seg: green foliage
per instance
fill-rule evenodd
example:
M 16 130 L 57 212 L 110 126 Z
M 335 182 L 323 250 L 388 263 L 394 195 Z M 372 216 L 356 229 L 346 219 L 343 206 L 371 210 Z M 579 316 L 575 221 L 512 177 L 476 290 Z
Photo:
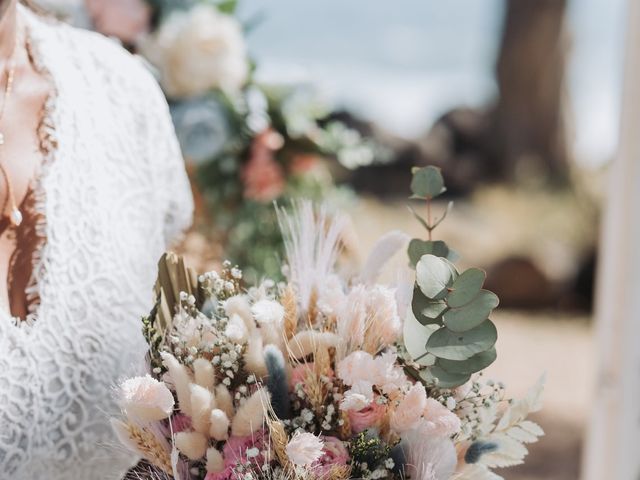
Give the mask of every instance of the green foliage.
M 429 200 L 434 198 L 445 192 L 446 190 L 443 177 L 439 168 L 432 166 L 427 166 L 429 167 L 414 169 L 413 174 L 413 178 L 411 184 L 411 190 L 413 194 L 413 198 Z
M 413 315 L 405 323 L 405 352 L 409 360 L 406 372 L 429 386 L 436 385 L 440 388 L 451 388 L 468 381 L 471 375 L 488 367 L 496 358 L 497 329 L 489 317 L 500 301 L 495 294 L 482 288 L 487 274 L 478 268 L 471 268 L 460 273 L 452 263 L 455 257 L 444 241 L 430 240 L 415 239 L 410 242 L 408 249 L 410 264 L 416 268 L 416 279 L 411 306 Z M 439 169 L 429 167 L 415 170 L 411 188 L 414 198 L 421 198 L 427 202 L 427 211 L 430 216 L 432 199 L 446 190 Z M 420 222 L 428 230 L 429 236 L 445 216 L 436 222 L 419 217 L 414 211 Z
M 409 244 L 408 251 L 411 264 L 414 268 L 423 255 L 430 254 L 439 257 L 448 258 L 451 253 L 451 251 L 444 241 L 439 240 L 435 241 L 424 240 L 418 239 L 412 239 Z

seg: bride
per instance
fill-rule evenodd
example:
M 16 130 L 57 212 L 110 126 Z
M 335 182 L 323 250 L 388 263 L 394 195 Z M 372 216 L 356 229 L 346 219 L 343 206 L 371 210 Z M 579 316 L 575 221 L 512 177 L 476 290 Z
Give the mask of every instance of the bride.
M 0 0 L 0 241 L 0 297 L 0 479 L 35 479 L 118 478 L 135 460 L 113 447 L 115 443 L 107 418 L 116 409 L 111 387 L 143 358 L 144 345 L 137 318 L 149 308 L 156 261 L 168 243 L 188 225 L 191 218 L 192 200 L 166 104 L 154 80 L 132 56 L 102 37 L 41 18 L 14 0 Z

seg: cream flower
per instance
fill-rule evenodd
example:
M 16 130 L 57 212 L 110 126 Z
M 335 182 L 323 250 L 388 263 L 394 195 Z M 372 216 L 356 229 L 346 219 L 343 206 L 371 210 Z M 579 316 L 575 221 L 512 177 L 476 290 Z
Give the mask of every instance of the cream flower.
M 199 4 L 186 11 L 175 11 L 161 26 L 157 34 L 146 41 L 142 47 L 142 51 L 161 71 L 161 83 L 170 96 L 181 97 L 199 95 L 216 88 L 231 91 L 238 91 L 247 80 L 249 69 L 246 47 L 241 26 L 233 17 L 223 14 L 210 4 Z
M 169 417 L 173 411 L 174 405 L 174 398 L 171 392 L 164 383 L 156 380 L 149 375 L 142 377 L 133 377 L 123 382 L 120 386 L 121 404 L 125 412 L 130 419 L 147 422 L 158 421 Z
M 340 405 L 340 409 L 345 411 L 352 410 L 358 411 L 363 409 L 370 405 L 374 398 L 374 396 L 371 383 L 364 381 L 356 381 L 350 390 L 346 391 Z
M 310 433 L 296 433 L 287 445 L 285 450 L 288 457 L 292 463 L 298 466 L 305 466 L 310 465 L 317 461 L 323 454 L 323 443 L 321 439 Z

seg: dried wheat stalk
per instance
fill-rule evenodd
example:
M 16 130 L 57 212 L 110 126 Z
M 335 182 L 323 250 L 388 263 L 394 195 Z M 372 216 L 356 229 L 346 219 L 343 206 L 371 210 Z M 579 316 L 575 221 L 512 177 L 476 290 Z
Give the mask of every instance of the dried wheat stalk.
M 145 429 L 127 423 L 126 426 L 131 441 L 135 443 L 140 453 L 153 465 L 161 469 L 165 472 L 171 474 L 173 470 L 172 468 L 170 455 L 165 446 L 158 440 L 154 434 Z

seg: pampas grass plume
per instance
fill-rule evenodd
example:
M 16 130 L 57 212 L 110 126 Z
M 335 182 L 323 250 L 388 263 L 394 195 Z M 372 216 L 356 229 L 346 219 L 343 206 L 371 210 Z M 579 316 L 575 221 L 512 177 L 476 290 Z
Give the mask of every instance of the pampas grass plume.
M 206 469 L 208 473 L 218 473 L 224 469 L 224 459 L 222 454 L 215 448 L 212 447 L 206 450 Z
M 180 432 L 175 435 L 175 447 L 188 458 L 193 461 L 201 459 L 205 455 L 208 444 L 208 440 L 206 436 L 198 432 Z
M 221 410 L 226 414 L 228 418 L 232 418 L 234 415 L 234 411 L 233 400 L 231 395 L 228 389 L 224 385 L 220 384 L 215 388 L 215 396 L 217 407 Z
M 210 414 L 209 422 L 210 424 L 209 435 L 214 439 L 218 441 L 222 441 L 228 439 L 228 432 L 230 421 L 228 417 L 225 412 L 219 409 L 213 409 Z
M 192 381 L 191 376 L 186 366 L 182 365 L 174 356 L 163 351 L 161 354 L 164 366 L 168 369 L 169 375 L 175 387 L 180 410 L 187 415 L 191 415 L 191 403 L 189 386 Z
M 264 356 L 263 340 L 259 332 L 255 331 L 249 339 L 247 348 L 244 354 L 245 369 L 259 378 L 266 376 L 268 372 Z
M 213 391 L 215 384 L 215 371 L 213 366 L 211 362 L 205 358 L 198 358 L 193 362 L 193 366 L 195 378 L 195 382 L 202 387 L 209 390 L 209 391 Z
M 336 347 L 339 342 L 339 337 L 333 333 L 327 332 L 320 332 L 312 330 L 306 330 L 298 333 L 291 339 L 288 345 L 290 355 L 296 359 L 301 359 L 313 353 L 319 348 L 327 348 Z
M 282 352 L 275 345 L 267 345 L 264 349 L 264 357 L 268 372 L 267 383 L 268 390 L 271 395 L 271 401 L 273 409 L 277 417 L 281 419 L 286 419 L 291 418 L 291 409 L 289 397 L 289 389 L 285 361 Z
M 269 403 L 269 395 L 264 388 L 258 388 L 238 410 L 232 421 L 232 435 L 237 436 L 248 436 L 252 434 L 262 426 Z
M 190 384 L 191 412 L 192 425 L 195 430 L 204 434 L 209 432 L 209 419 L 211 410 L 213 407 L 213 396 L 209 390 L 197 384 Z
M 245 296 L 241 295 L 236 295 L 225 301 L 224 307 L 227 317 L 230 318 L 234 315 L 238 315 L 243 321 L 248 332 L 252 333 L 256 328 L 255 321 L 254 321 L 250 306 Z

